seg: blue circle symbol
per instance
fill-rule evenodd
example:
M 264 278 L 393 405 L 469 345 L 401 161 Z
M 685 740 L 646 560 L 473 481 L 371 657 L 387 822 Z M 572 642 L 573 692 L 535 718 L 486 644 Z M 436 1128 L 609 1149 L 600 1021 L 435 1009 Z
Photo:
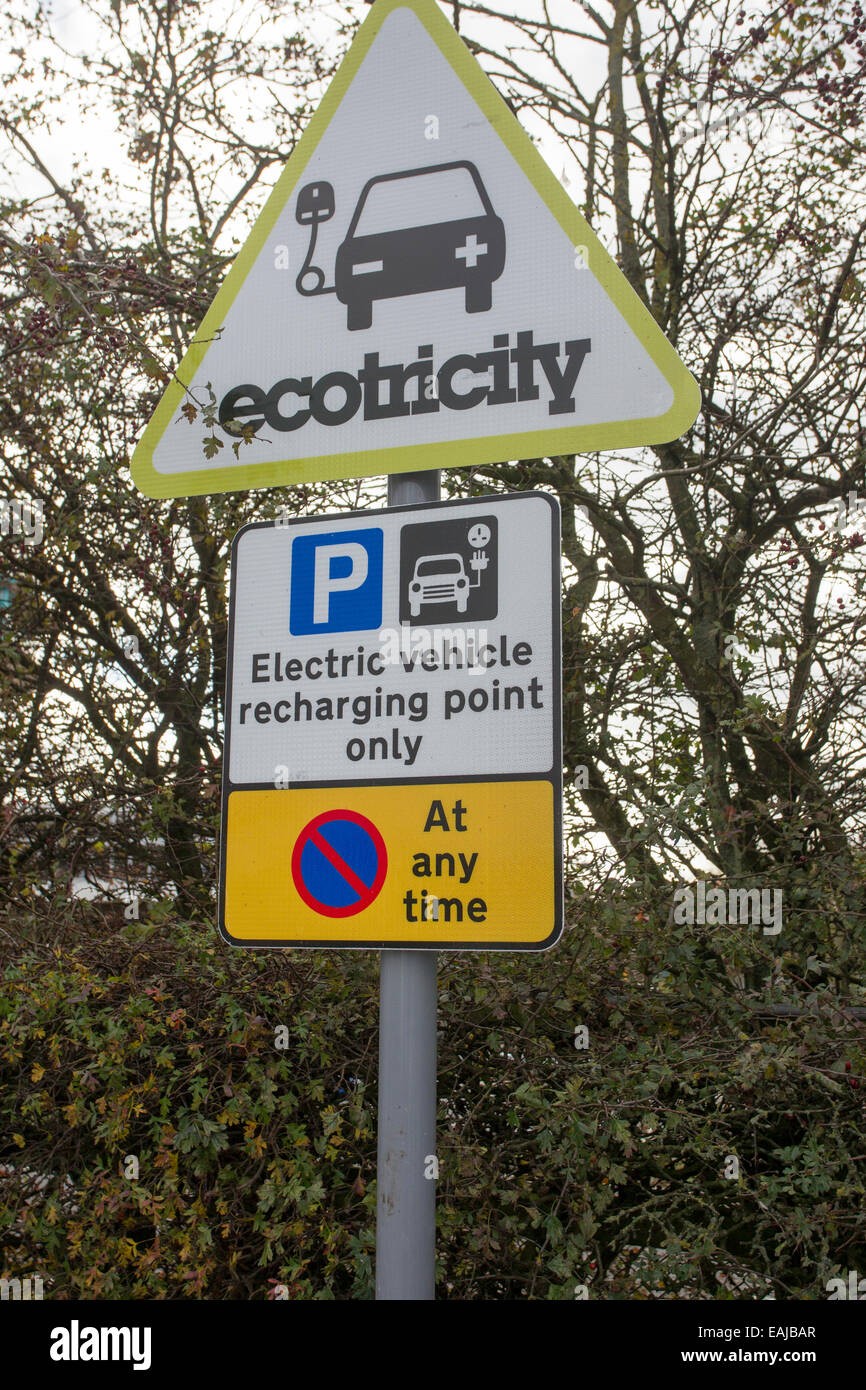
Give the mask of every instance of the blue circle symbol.
M 334 917 L 354 915 L 369 906 L 378 895 L 387 873 L 387 854 L 383 839 L 377 827 L 364 816 L 350 810 L 332 810 L 317 816 L 306 825 L 297 838 L 292 855 L 292 873 L 296 889 L 305 903 L 319 914 Z

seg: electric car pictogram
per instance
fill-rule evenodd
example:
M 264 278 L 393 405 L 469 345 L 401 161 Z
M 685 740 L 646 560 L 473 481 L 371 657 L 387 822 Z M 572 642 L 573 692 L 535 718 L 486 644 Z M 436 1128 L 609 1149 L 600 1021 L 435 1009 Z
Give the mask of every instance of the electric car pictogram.
M 496 517 L 486 515 L 470 520 L 446 520 L 434 522 L 408 523 L 400 529 L 400 594 L 399 613 L 401 623 L 434 625 L 495 618 L 498 610 L 498 543 Z
M 311 243 L 295 285 L 304 296 L 334 292 L 347 309 L 347 328 L 352 331 L 371 327 L 374 301 L 453 288 L 464 290 L 466 313 L 488 312 L 492 305 L 492 284 L 503 274 L 506 247 L 504 225 L 495 212 L 476 166 L 466 159 L 450 163 L 371 177 L 363 188 L 346 235 L 336 254 L 334 286 L 324 286 L 324 272 L 311 264 L 318 223 L 334 216 L 334 189 L 326 181 L 308 185 L 298 194 L 296 221 L 312 228 Z
M 463 557 L 457 553 L 420 557 L 416 563 L 412 580 L 409 586 L 409 600 L 411 616 L 418 618 L 422 604 L 456 603 L 458 613 L 466 613 L 470 585 L 464 566 Z

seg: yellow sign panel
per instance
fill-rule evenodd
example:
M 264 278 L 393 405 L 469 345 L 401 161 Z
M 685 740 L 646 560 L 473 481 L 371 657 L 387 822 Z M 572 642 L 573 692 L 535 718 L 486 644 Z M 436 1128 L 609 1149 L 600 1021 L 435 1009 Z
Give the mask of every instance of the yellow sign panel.
M 512 780 L 230 791 L 223 842 L 225 859 L 219 928 L 229 943 L 250 946 L 381 946 L 397 942 L 406 947 L 501 949 L 541 949 L 557 940 L 561 927 L 561 864 L 557 804 L 551 780 Z

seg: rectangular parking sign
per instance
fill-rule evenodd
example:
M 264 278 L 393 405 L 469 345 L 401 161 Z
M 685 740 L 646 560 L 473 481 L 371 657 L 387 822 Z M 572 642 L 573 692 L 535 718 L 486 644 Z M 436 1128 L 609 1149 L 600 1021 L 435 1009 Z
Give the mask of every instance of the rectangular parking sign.
M 234 539 L 220 869 L 220 930 L 227 941 L 240 946 L 540 950 L 553 945 L 562 931 L 560 564 L 560 511 L 555 497 L 537 492 L 245 526 Z

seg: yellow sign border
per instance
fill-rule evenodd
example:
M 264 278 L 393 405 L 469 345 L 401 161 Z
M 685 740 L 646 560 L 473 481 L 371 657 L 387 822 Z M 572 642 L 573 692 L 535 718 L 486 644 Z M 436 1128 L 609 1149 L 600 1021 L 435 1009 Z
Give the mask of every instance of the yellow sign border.
M 312 481 L 406 472 L 443 466 L 464 467 L 503 460 L 655 444 L 678 438 L 694 423 L 701 406 L 700 389 L 650 313 L 586 223 L 490 81 L 433 0 L 376 0 L 240 251 L 156 409 L 131 459 L 131 475 L 140 490 L 156 499 L 298 484 Z M 462 440 L 219 467 L 168 474 L 158 472 L 153 465 L 154 450 L 185 400 L 183 381 L 192 382 L 225 318 L 386 18 L 400 7 L 413 11 L 572 243 L 588 247 L 593 273 L 674 392 L 673 405 L 663 416 L 471 438 Z

